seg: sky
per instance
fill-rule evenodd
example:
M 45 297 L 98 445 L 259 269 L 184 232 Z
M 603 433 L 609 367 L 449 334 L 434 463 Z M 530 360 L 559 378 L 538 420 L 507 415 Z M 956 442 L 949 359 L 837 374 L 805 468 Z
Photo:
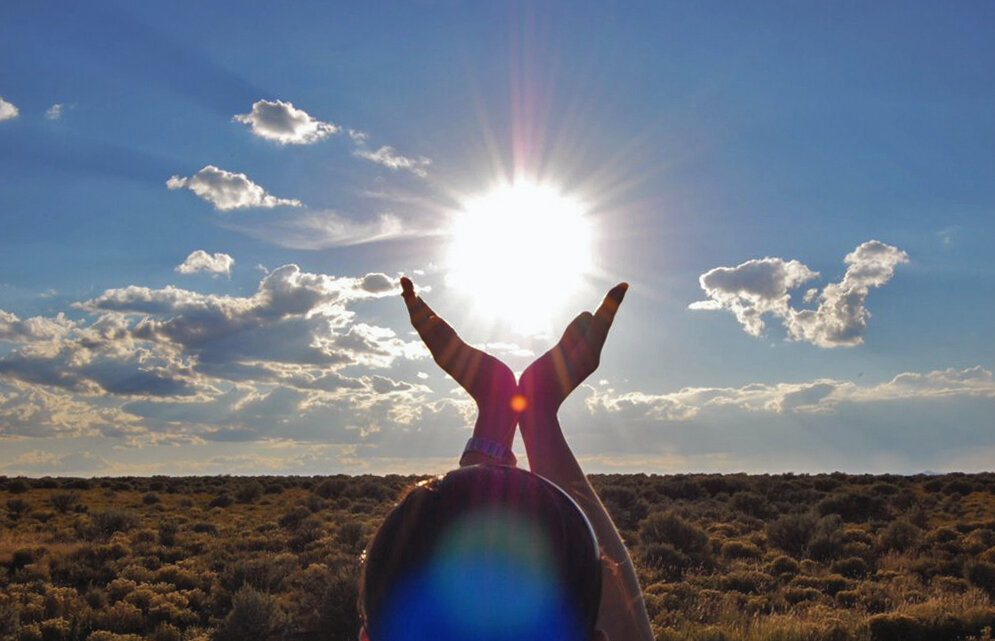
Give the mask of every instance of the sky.
M 397 279 L 409 275 L 426 300 L 467 339 L 520 371 L 551 345 L 578 311 L 593 309 L 616 282 L 631 283 L 604 351 L 600 369 L 570 396 L 559 418 L 586 472 L 922 472 L 991 470 L 995 460 L 995 6 L 988 2 L 5 3 L 0 7 L 0 475 L 440 473 L 454 466 L 473 425 L 474 405 L 451 379 L 438 369 L 409 326 Z M 467 246 L 466 221 L 484 240 Z

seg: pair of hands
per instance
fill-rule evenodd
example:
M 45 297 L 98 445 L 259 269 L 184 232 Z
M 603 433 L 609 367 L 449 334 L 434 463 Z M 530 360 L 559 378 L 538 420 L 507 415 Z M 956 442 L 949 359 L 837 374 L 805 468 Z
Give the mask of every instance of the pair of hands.
M 557 344 L 527 367 L 517 382 L 511 369 L 497 358 L 465 343 L 447 322 L 442 319 L 415 293 L 411 279 L 401 278 L 402 296 L 407 306 L 412 324 L 439 366 L 457 381 L 476 402 L 479 411 L 477 425 L 486 432 L 480 435 L 475 428 L 475 435 L 490 438 L 510 448 L 520 415 L 539 420 L 555 418 L 557 410 L 570 393 L 598 368 L 602 349 L 615 316 L 628 288 L 625 282 L 612 288 L 594 313 L 582 312 L 568 326 Z

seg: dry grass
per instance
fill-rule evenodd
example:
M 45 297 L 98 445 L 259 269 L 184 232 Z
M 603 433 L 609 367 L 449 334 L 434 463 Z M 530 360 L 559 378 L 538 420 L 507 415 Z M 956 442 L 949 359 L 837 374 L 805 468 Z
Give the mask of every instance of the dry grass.
M 933 641 L 988 639 L 995 620 L 995 475 L 895 477 L 709 475 L 658 477 L 616 475 L 592 477 L 630 545 L 645 590 L 647 607 L 659 639 L 678 641 Z M 339 478 L 331 480 L 292 478 L 97 479 L 91 482 L 0 480 L 0 641 L 122 641 L 133 638 L 179 641 L 248 634 L 234 630 L 229 615 L 238 603 L 270 613 L 257 638 L 355 638 L 355 585 L 360 551 L 398 494 L 418 479 L 397 477 Z M 51 498 L 70 489 L 82 507 L 59 512 Z M 773 524 L 789 513 L 802 527 L 770 539 Z M 914 523 L 897 532 L 909 540 L 885 537 L 890 522 Z M 250 483 L 261 483 L 261 495 L 245 489 Z M 902 550 L 889 549 L 885 541 L 898 541 Z

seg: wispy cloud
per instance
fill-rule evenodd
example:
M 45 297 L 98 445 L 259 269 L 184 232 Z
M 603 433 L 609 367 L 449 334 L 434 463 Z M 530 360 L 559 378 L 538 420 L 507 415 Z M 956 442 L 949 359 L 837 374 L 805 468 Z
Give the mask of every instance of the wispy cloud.
M 360 144 L 352 153 L 357 157 L 379 164 L 392 170 L 406 170 L 420 177 L 427 177 L 427 169 L 431 164 L 431 160 L 425 156 L 409 157 L 399 154 L 393 147 L 385 145 L 374 151 L 369 150 L 364 144 Z
M 253 104 L 250 113 L 234 115 L 233 120 L 249 125 L 253 134 L 262 138 L 284 144 L 312 144 L 340 131 L 340 127 L 332 123 L 322 121 L 313 117 L 304 110 L 296 108 L 291 102 L 278 100 L 259 100 Z
M 222 252 L 218 252 L 211 254 L 203 250 L 194 250 L 181 264 L 176 267 L 174 271 L 184 274 L 190 274 L 200 272 L 207 272 L 215 275 L 220 274 L 230 275 L 235 262 L 234 258 L 229 255 Z
M 821 291 L 811 287 L 803 296 L 803 302 L 819 301 L 815 309 L 800 309 L 791 305 L 790 291 L 820 275 L 798 261 L 769 257 L 747 261 L 735 267 L 717 267 L 700 276 L 699 283 L 709 298 L 691 304 L 689 308 L 695 310 L 730 310 L 749 335 L 760 336 L 765 328 L 764 316 L 768 314 L 781 319 L 790 339 L 807 342 L 820 347 L 854 346 L 862 343 L 870 314 L 865 305 L 870 288 L 883 286 L 893 277 L 896 266 L 909 260 L 906 252 L 876 240 L 869 240 L 844 257 L 847 269 L 841 282 L 827 284 Z
M 242 220 L 225 222 L 224 226 L 281 246 L 296 249 L 317 250 L 345 246 L 352 246 L 404 237 L 415 237 L 432 235 L 439 232 L 406 223 L 394 214 L 383 213 L 370 220 L 355 220 L 329 210 L 316 211 L 306 210 L 280 219 L 252 222 Z
M 14 118 L 19 115 L 19 111 L 16 106 L 0 97 L 0 121 Z
M 57 120 L 62 117 L 65 106 L 61 103 L 57 103 L 52 105 L 46 110 L 45 114 L 45 118 L 49 120 Z
M 265 189 L 248 178 L 246 174 L 224 170 L 212 165 L 207 165 L 191 177 L 171 176 L 166 184 L 170 190 L 187 188 L 198 196 L 214 205 L 216 209 L 224 211 L 249 208 L 271 208 L 279 206 L 301 207 L 303 203 L 296 199 L 279 198 L 267 193 Z

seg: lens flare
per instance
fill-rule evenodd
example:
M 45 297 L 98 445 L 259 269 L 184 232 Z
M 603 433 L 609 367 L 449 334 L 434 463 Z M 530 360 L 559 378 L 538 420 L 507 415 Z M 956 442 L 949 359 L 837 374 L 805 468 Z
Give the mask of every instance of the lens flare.
M 510 403 L 511 409 L 516 412 L 522 412 L 528 407 L 528 402 L 525 396 L 521 394 L 517 394 L 511 397 Z
M 572 611 L 565 594 L 564 587 L 550 561 L 553 556 L 540 529 L 520 515 L 507 510 L 490 508 L 472 513 L 453 525 L 451 531 L 439 543 L 436 554 L 398 586 L 385 610 L 386 625 L 383 629 L 383 641 L 508 641 L 587 641 L 581 637 L 583 615 Z

